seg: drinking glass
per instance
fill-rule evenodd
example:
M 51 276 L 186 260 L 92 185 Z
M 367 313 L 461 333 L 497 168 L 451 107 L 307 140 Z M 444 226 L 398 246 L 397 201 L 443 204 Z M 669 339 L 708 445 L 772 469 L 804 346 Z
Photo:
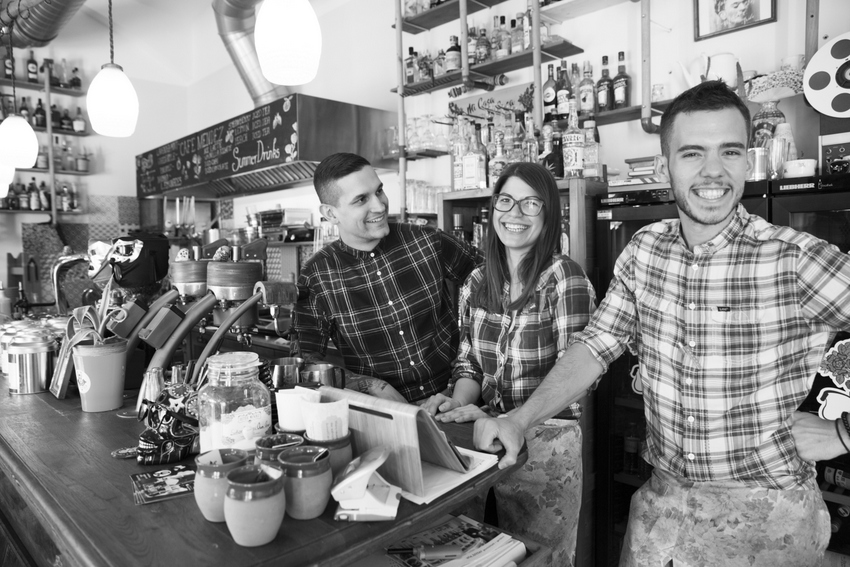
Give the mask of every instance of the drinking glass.
M 449 151 L 449 142 L 446 133 L 447 126 L 445 124 L 434 122 L 432 126 L 435 133 L 434 146 L 435 150 L 447 152 Z
M 415 152 L 422 150 L 421 141 L 418 135 L 414 119 L 408 119 L 407 122 L 406 133 L 407 131 L 407 147 L 408 151 Z
M 432 115 L 428 114 L 418 118 L 418 128 L 421 146 L 426 150 L 432 150 L 435 146 L 435 137 L 432 128 Z
M 788 140 L 781 138 L 772 138 L 768 144 L 768 158 L 769 178 L 773 180 L 781 178 L 783 165 L 787 158 L 788 150 Z

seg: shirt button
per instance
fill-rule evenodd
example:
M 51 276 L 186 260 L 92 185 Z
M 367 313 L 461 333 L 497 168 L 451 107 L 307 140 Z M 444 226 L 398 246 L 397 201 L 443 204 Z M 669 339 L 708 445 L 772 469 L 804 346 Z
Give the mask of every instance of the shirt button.
M 374 257 L 375 255 L 375 254 L 373 251 L 371 254 L 370 252 L 370 257 Z
M 696 341 L 688 341 L 688 345 L 689 347 L 693 347 L 697 346 L 697 345 Z
M 688 307 L 689 307 L 690 310 L 694 310 L 695 308 L 695 303 L 691 302 L 693 303 L 690 303 Z
M 411 361 L 409 362 L 410 366 L 414 366 L 415 365 L 414 361 Z
M 382 273 L 379 269 L 379 271 L 377 271 L 377 275 L 379 276 L 383 274 Z
M 696 419 L 692 416 L 689 416 L 688 415 L 687 420 L 689 423 L 693 423 L 695 420 Z
M 692 383 L 692 379 L 688 378 L 685 381 L 685 382 L 687 385 L 691 385 Z
M 424 391 L 425 387 L 424 389 L 424 386 L 420 386 L 420 390 Z
M 390 306 L 393 305 L 393 301 L 391 300 L 390 299 L 388 303 Z
M 400 330 L 399 333 L 399 335 L 404 335 L 404 331 L 402 330 Z
M 698 270 L 699 266 L 696 263 L 691 266 L 693 270 Z
M 688 453 L 687 458 L 692 461 L 695 459 L 695 455 L 692 453 Z

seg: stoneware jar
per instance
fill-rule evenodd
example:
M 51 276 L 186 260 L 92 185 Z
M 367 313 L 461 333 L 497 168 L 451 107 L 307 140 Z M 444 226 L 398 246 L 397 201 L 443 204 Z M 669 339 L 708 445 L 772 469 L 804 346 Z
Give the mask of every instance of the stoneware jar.
M 217 449 L 195 456 L 196 474 L 194 485 L 194 494 L 196 502 L 204 518 L 211 522 L 225 522 L 224 509 L 225 494 L 228 487 L 227 473 L 248 463 L 248 455 L 247 451 L 236 449 Z
M 288 515 L 295 519 L 304 520 L 316 518 L 324 512 L 330 498 L 330 490 L 332 483 L 332 476 L 329 451 L 322 447 L 303 445 L 286 449 L 278 456 L 283 474 L 285 492 L 288 505 L 287 510 Z
M 286 509 L 286 499 L 280 470 L 262 465 L 248 465 L 230 471 L 227 475 L 228 485 L 224 505 L 225 521 L 232 537 L 239 546 L 253 547 L 264 545 L 274 540 L 280 528 Z
M 256 451 L 255 464 L 264 464 L 276 468 L 280 468 L 280 463 L 277 456 L 284 450 L 288 448 L 302 445 L 305 439 L 301 436 L 287 433 L 268 435 L 257 440 L 256 445 Z
M 315 440 L 306 435 L 304 436 L 305 444 L 315 446 L 328 448 L 330 454 L 330 463 L 334 481 L 351 461 L 353 457 L 352 452 L 350 430 L 345 435 L 339 438 L 330 440 Z

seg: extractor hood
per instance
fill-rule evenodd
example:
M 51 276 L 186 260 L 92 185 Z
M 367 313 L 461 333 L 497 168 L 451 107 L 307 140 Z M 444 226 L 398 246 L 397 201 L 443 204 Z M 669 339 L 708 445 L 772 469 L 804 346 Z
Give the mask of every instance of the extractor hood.
M 269 192 L 309 182 L 319 162 L 331 153 L 350 152 L 363 156 L 379 169 L 397 169 L 397 162 L 382 156 L 382 138 L 386 129 L 398 123 L 396 113 L 299 94 L 292 94 L 220 123 L 136 156 L 137 197 L 152 198 L 162 196 L 195 196 L 201 198 L 229 198 Z

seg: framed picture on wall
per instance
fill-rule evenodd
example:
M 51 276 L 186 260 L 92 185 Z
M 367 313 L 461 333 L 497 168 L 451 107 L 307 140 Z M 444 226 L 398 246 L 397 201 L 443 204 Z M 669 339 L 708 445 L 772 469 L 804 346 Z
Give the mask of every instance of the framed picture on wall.
M 697 41 L 716 36 L 749 28 L 767 23 L 776 21 L 776 0 L 694 0 L 694 39 Z

